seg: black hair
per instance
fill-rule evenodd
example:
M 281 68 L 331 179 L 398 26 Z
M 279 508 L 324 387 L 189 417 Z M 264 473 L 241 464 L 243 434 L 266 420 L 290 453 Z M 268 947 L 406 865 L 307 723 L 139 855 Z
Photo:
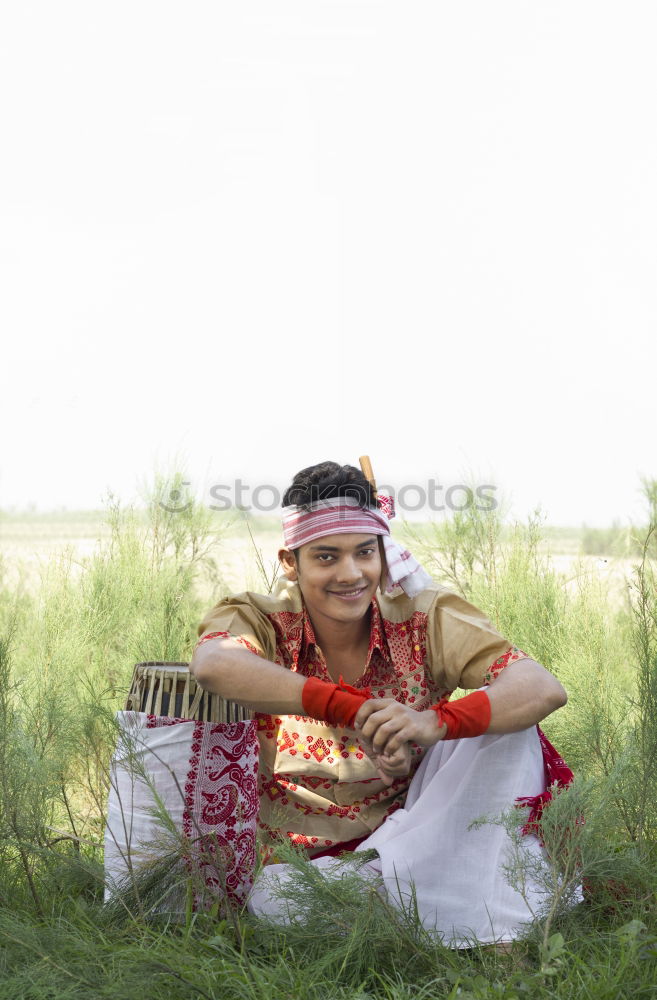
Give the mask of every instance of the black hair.
M 285 492 L 282 503 L 283 507 L 294 505 L 304 507 L 319 500 L 326 500 L 341 497 L 354 497 L 362 507 L 377 508 L 373 487 L 359 468 L 349 465 L 341 466 L 334 462 L 326 461 L 303 469 L 294 476 L 291 486 Z

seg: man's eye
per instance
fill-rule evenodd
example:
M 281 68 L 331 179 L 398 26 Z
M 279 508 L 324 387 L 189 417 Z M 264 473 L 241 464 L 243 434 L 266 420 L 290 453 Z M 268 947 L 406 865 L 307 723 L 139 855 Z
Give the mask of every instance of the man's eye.
M 318 559 L 323 562 L 328 562 L 332 560 L 333 556 L 329 553 L 321 553 L 318 555 Z
M 360 554 L 363 555 L 370 555 L 374 553 L 375 549 L 372 547 L 362 550 L 361 550 Z

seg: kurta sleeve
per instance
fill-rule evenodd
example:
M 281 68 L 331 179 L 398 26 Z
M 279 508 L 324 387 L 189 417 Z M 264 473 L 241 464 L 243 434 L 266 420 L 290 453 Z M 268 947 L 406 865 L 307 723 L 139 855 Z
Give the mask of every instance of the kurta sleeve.
M 222 600 L 208 613 L 198 627 L 199 641 L 218 635 L 235 639 L 256 654 L 273 661 L 276 653 L 275 631 L 266 614 L 256 607 L 249 593 L 245 593 Z
M 498 632 L 481 611 L 461 597 L 446 590 L 441 590 L 437 595 L 428 615 L 427 630 L 427 650 L 430 668 L 434 681 L 440 689 L 453 690 L 457 688 L 473 689 L 483 686 L 490 678 L 490 668 L 512 648 L 512 644 Z

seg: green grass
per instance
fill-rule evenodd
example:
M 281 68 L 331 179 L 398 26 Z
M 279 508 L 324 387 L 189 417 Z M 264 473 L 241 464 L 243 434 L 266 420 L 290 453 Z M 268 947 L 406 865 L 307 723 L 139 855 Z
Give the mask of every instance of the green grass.
M 95 515 L 77 516 L 75 532 L 65 517 L 2 515 L 3 536 L 26 547 L 30 534 L 50 558 L 20 574 L 11 564 L 0 588 L 0 998 L 277 998 L 462 997 L 610 998 L 653 996 L 657 979 L 657 919 L 655 865 L 657 846 L 657 609 L 652 538 L 635 531 L 635 569 L 628 563 L 628 587 L 576 568 L 563 577 L 549 552 L 582 553 L 582 534 L 566 533 L 562 544 L 535 519 L 521 526 L 466 512 L 444 525 L 398 525 L 430 570 L 485 610 L 504 634 L 556 673 L 570 692 L 569 705 L 545 722 L 545 730 L 577 772 L 579 780 L 548 809 L 545 836 L 555 862 L 541 874 L 552 891 L 553 905 L 507 957 L 475 947 L 459 954 L 443 948 L 421 929 L 412 912 L 401 914 L 355 879 L 342 881 L 339 894 L 297 856 L 295 899 L 305 914 L 302 924 L 281 930 L 240 914 L 188 914 L 180 923 L 142 916 L 137 905 L 102 905 L 102 840 L 109 761 L 116 732 L 112 717 L 127 693 L 133 664 L 142 659 L 188 660 L 195 640 L 195 627 L 211 600 L 229 590 L 266 586 L 278 538 L 274 519 L 251 519 L 252 543 L 243 518 L 219 517 L 197 506 L 175 515 L 161 509 L 156 483 L 153 502 L 141 513 L 110 504 L 101 523 Z M 570 909 L 564 904 L 584 873 L 589 900 Z M 73 543 L 77 532 L 95 544 L 83 554 L 70 547 L 55 557 L 56 542 Z M 522 857 L 510 877 L 522 877 Z M 254 547 L 263 549 L 259 566 Z

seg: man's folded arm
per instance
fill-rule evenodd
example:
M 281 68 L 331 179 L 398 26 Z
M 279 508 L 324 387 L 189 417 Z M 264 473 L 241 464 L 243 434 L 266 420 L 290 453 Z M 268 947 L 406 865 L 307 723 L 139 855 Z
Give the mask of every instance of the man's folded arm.
M 534 725 L 556 710 L 565 705 L 567 701 L 566 692 L 556 677 L 531 658 L 525 657 L 508 664 L 489 685 L 487 692 L 490 701 L 491 717 L 488 732 L 501 734 L 521 731 Z
M 194 652 L 189 668 L 199 685 L 205 690 L 255 711 L 277 714 L 304 714 L 302 702 L 302 691 L 306 681 L 305 677 L 249 651 L 232 638 L 209 638 L 199 644 Z

